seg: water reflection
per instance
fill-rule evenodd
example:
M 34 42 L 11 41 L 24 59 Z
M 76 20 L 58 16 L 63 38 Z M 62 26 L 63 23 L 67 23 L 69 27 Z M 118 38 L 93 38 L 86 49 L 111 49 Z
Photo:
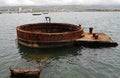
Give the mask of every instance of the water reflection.
M 81 48 L 80 47 L 72 46 L 63 47 L 55 48 L 49 48 L 43 49 L 31 48 L 25 47 L 19 44 L 18 45 L 19 53 L 20 53 L 22 58 L 28 61 L 31 61 L 42 62 L 40 61 L 44 62 L 48 61 L 49 59 L 49 61 L 55 59 L 59 59 L 60 57 L 71 56 L 75 56 L 79 54 L 80 54 Z

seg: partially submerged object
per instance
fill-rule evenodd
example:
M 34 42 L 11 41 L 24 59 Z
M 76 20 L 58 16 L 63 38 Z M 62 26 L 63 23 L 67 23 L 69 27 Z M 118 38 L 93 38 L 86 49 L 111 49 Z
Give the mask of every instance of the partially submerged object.
M 83 29 L 81 26 L 73 25 L 73 24 L 57 23 L 37 23 L 35 24 L 28 24 L 19 26 L 15 29 L 17 29 L 17 37 L 18 43 L 19 43 L 25 46 L 30 47 L 40 48 L 55 47 L 68 45 L 73 44 L 75 40 L 80 38 L 83 37 L 84 34 Z
M 64 23 L 50 23 L 50 19 L 48 23 L 42 23 L 28 24 L 19 26 L 16 28 L 17 32 L 17 39 L 19 44 L 29 47 L 36 48 L 43 48 L 58 47 L 63 46 L 72 45 L 76 44 L 82 46 L 92 46 L 90 45 L 95 46 L 115 46 L 119 45 L 106 35 L 102 33 L 93 33 L 93 28 L 89 28 L 89 33 L 85 33 L 82 28 L 81 25 L 68 24 Z
M 32 70 L 25 69 L 21 69 L 10 67 L 11 74 L 11 78 L 39 78 L 39 77 L 41 70 L 36 69 Z
M 76 39 L 75 41 L 77 46 L 78 45 L 90 47 L 114 47 L 118 45 L 117 42 L 115 42 L 109 37 L 105 34 L 103 33 L 95 33 L 89 34 L 91 33 L 85 33 L 85 36 L 79 39 Z

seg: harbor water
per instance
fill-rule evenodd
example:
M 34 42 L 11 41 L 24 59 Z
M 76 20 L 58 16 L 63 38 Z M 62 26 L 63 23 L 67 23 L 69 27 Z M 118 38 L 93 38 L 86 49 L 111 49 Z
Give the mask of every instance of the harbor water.
M 120 44 L 119 46 L 120 40 L 120 12 L 54 12 L 52 13 L 39 15 L 34 16 L 30 13 L 14 13 L 10 14 L 4 13 L 6 14 L 0 14 L 0 78 L 10 78 L 10 74 L 9 67 L 12 66 L 24 67 L 31 68 L 42 66 L 42 71 L 40 75 L 40 78 L 120 78 Z M 88 32 L 88 28 L 90 27 L 94 27 L 93 33 L 94 32 L 103 32 L 110 36 L 112 39 L 118 42 L 118 46 L 116 47 L 105 47 L 91 48 L 79 46 L 71 46 L 56 48 L 41 49 L 37 49 L 27 48 L 18 44 L 16 40 L 16 27 L 20 25 L 31 23 L 45 22 L 45 17 L 47 16 L 51 17 L 51 22 L 62 23 L 69 23 L 78 25 L 81 24 L 84 29 L 85 32 Z

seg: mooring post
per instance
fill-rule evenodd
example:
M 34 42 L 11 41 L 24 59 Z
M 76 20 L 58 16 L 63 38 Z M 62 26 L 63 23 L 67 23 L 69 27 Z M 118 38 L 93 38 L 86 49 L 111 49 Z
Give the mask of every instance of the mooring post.
M 93 37 L 96 39 L 98 39 L 99 35 L 95 33 L 93 33 Z
M 80 29 L 81 28 L 81 24 L 79 24 Z
M 98 39 L 98 34 L 96 34 L 95 37 L 95 39 Z
M 92 34 L 93 32 L 93 27 L 90 27 L 89 29 L 89 33 Z

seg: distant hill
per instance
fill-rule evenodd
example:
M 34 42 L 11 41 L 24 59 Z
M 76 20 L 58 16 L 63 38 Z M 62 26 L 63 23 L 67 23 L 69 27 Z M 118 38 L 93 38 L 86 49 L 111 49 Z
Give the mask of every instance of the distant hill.
M 0 6 L 1 7 L 12 7 L 10 8 L 17 7 L 37 7 L 35 8 L 40 7 L 44 8 L 47 7 L 45 8 L 50 7 L 67 7 L 65 8 L 70 7 L 68 8 L 72 7 L 71 8 L 75 7 L 88 8 L 119 8 L 120 10 L 120 5 L 50 5 L 46 6 L 47 5 L 43 6 Z

